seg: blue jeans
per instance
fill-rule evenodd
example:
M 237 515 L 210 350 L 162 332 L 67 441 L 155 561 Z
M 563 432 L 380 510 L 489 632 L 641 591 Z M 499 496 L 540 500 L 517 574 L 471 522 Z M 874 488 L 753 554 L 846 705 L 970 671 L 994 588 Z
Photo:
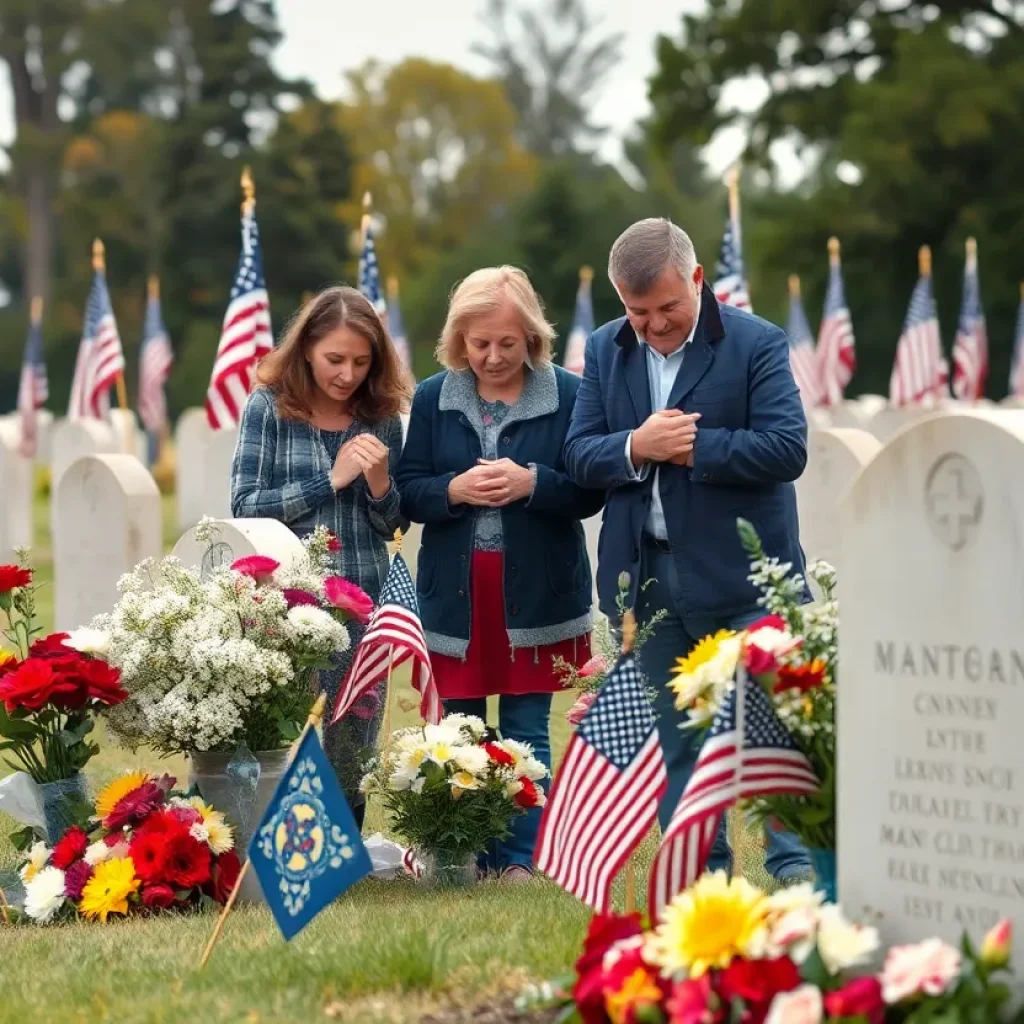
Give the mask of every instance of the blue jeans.
M 638 597 L 637 617 L 642 625 L 661 608 L 669 614 L 659 622 L 652 636 L 638 653 L 638 661 L 652 688 L 656 689 L 654 708 L 668 776 L 668 786 L 657 815 L 662 828 L 666 827 L 692 773 L 700 750 L 701 738 L 699 731 L 679 728 L 685 716 L 674 708 L 674 694 L 668 685 L 676 659 L 687 655 L 703 637 L 720 629 L 742 629 L 765 614 L 760 609 L 726 619 L 703 619 L 685 618 L 679 614 L 677 575 L 671 555 L 645 541 L 641 566 L 641 584 L 654 580 Z M 810 874 L 811 866 L 807 851 L 797 837 L 791 833 L 768 828 L 766 838 L 766 870 L 774 878 L 781 879 Z M 728 845 L 723 817 L 707 865 L 707 870 L 732 869 L 732 855 Z
M 538 760 L 551 771 L 551 748 L 549 727 L 552 693 L 538 693 L 521 695 L 500 695 L 499 700 L 499 718 L 498 729 L 502 738 L 529 744 Z M 480 860 L 481 868 L 499 873 L 514 866 L 533 871 L 533 856 L 543 808 L 536 807 L 514 818 L 510 826 L 511 835 L 504 840 L 491 842 Z M 460 713 L 475 716 L 486 722 L 487 718 L 486 698 L 444 701 L 445 714 Z

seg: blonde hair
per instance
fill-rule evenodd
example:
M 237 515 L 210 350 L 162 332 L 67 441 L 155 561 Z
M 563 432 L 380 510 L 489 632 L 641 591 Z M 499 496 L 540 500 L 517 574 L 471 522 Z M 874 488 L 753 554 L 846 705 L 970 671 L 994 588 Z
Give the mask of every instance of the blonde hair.
M 545 365 L 551 361 L 554 330 L 545 317 L 542 302 L 525 273 L 516 267 L 504 265 L 476 270 L 456 286 L 451 297 L 446 321 L 436 351 L 437 361 L 450 370 L 462 370 L 468 367 L 465 336 L 469 325 L 475 318 L 495 312 L 506 300 L 511 302 L 518 312 L 526 337 L 530 363 L 535 366 Z

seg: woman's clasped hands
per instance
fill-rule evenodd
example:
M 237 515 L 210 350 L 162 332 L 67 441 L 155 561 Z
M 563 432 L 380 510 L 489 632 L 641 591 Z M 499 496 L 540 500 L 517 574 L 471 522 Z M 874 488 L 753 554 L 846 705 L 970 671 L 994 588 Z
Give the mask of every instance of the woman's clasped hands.
M 480 459 L 477 465 L 452 479 L 447 487 L 450 504 L 465 504 L 482 507 L 501 507 L 531 495 L 534 487 L 534 477 L 532 471 L 507 458 L 495 460 Z
M 342 445 L 335 460 L 331 475 L 331 483 L 334 490 L 338 491 L 348 486 L 360 475 L 364 475 L 369 489 L 373 497 L 378 499 L 384 496 L 390 490 L 389 450 L 386 444 L 371 433 L 360 433 Z

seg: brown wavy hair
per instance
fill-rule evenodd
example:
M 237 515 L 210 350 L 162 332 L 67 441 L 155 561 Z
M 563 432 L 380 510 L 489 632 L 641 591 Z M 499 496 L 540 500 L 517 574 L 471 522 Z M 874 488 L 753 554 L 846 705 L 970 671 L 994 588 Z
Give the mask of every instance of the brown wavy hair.
M 273 390 L 278 414 L 287 418 L 310 421 L 313 411 L 312 400 L 316 386 L 307 357 L 309 351 L 319 340 L 341 327 L 346 327 L 365 339 L 370 344 L 372 355 L 368 376 L 351 398 L 348 409 L 356 419 L 369 423 L 377 423 L 394 416 L 407 408 L 411 392 L 408 377 L 390 337 L 375 309 L 358 290 L 347 286 L 334 286 L 321 291 L 301 308 L 292 319 L 279 346 L 261 360 L 257 370 L 257 383 Z

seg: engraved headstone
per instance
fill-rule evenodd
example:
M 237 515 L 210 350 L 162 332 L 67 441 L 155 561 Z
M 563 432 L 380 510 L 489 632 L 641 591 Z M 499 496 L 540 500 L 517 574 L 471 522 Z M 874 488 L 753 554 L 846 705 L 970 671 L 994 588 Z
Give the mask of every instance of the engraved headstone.
M 90 455 L 123 453 L 111 424 L 104 421 L 92 419 L 64 419 L 56 422 L 51 430 L 51 493 L 55 493 L 60 480 L 67 469 L 79 458 Z
M 270 556 L 286 567 L 304 556 L 303 544 L 290 529 L 279 521 L 270 519 L 224 519 L 217 522 L 216 535 L 212 543 L 201 541 L 196 537 L 194 527 L 186 532 L 174 546 L 172 553 L 187 566 L 200 568 L 204 576 L 215 569 L 230 564 L 239 558 L 257 554 Z
M 33 518 L 34 461 L 20 454 L 20 424 L 5 422 L 0 427 L 0 562 L 11 562 L 14 558 L 14 548 L 31 546 Z
M 838 724 L 838 859 L 840 899 L 851 914 L 877 910 L 884 938 L 892 944 L 938 935 L 955 942 L 965 928 L 976 940 L 1001 917 L 1010 916 L 1018 933 L 1024 926 L 1024 760 L 1019 724 L 1024 718 L 1024 531 L 1024 413 L 959 411 L 925 419 L 901 433 L 861 471 L 840 507 L 839 579 L 842 590 Z M 1024 950 L 1019 946 L 1014 960 L 1020 979 Z
M 57 485 L 54 507 L 55 614 L 57 630 L 69 630 L 87 624 L 95 615 L 110 611 L 118 597 L 117 581 L 145 557 L 159 558 L 162 553 L 161 499 L 154 479 L 134 455 L 108 454 L 82 457 L 69 467 Z

